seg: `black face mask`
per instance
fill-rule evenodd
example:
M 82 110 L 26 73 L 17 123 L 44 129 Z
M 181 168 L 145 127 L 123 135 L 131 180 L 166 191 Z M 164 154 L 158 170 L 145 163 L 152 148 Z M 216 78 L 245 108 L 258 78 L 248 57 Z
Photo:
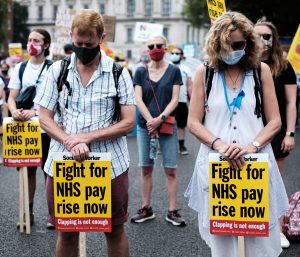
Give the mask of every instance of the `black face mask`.
M 2 70 L 2 74 L 6 76 L 7 74 L 8 76 L 8 70 Z
M 96 56 L 99 52 L 100 50 L 100 46 L 98 45 L 97 47 L 90 49 L 91 48 L 80 47 L 76 47 L 73 43 L 73 48 L 76 55 L 82 63 L 84 65 L 88 64 L 93 61 Z

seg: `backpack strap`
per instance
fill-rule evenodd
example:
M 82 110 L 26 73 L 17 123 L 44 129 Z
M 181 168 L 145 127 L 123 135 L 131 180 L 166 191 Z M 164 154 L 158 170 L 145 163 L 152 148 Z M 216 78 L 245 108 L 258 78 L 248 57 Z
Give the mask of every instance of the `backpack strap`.
M 263 109 L 263 93 L 262 88 L 261 73 L 261 69 L 260 67 L 258 68 L 253 70 L 253 76 L 255 84 L 254 89 L 255 96 L 256 100 L 256 104 L 255 108 L 254 113 L 257 117 L 258 118 L 262 117 L 263 119 L 264 124 L 266 124 L 266 121 Z
M 209 66 L 206 62 L 205 67 L 206 67 L 205 78 L 205 83 L 206 97 L 206 101 L 208 100 L 209 96 L 212 86 L 212 82 L 214 74 L 214 68 L 210 67 Z
M 115 101 L 115 111 L 113 115 L 113 121 L 118 121 L 120 118 L 120 114 L 121 108 L 119 102 L 120 97 L 118 95 L 118 84 L 120 75 L 122 74 L 123 68 L 121 65 L 115 62 L 113 62 L 113 65 L 112 70 L 115 86 L 117 93 Z
M 70 91 L 70 85 L 68 81 L 67 82 L 68 70 L 69 72 L 68 67 L 69 65 L 71 60 L 70 56 L 65 56 L 61 62 L 61 67 L 59 75 L 57 79 L 57 87 L 58 93 L 62 91 L 62 88 L 64 84 L 65 84 L 68 90 Z
M 28 62 L 28 60 L 23 62 L 22 62 L 20 66 L 19 72 L 19 76 L 20 84 L 21 85 L 20 90 L 22 89 L 22 80 L 25 69 Z

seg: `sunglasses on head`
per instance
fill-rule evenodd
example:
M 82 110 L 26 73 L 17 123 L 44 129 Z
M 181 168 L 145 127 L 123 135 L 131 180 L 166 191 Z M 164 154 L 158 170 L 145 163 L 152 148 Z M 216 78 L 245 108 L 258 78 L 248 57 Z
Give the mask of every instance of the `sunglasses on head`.
M 261 37 L 265 40 L 269 40 L 270 39 L 272 35 L 267 33 L 263 34 L 259 34 L 260 38 Z
M 246 44 L 246 40 L 242 41 L 237 41 L 232 43 L 231 46 L 233 50 L 241 50 L 245 48 Z
M 152 45 L 148 45 L 148 49 L 151 50 L 153 50 L 155 48 L 160 49 L 165 45 L 163 44 L 150 44 Z

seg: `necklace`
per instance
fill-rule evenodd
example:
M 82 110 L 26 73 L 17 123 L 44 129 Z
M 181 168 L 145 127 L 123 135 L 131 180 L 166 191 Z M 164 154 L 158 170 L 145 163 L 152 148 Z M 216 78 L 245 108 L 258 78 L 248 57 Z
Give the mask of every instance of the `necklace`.
M 235 80 L 233 80 L 228 70 L 227 72 L 231 81 L 233 85 L 233 91 L 237 90 L 236 89 L 236 84 L 238 80 L 241 73 L 241 72 L 240 70 Z

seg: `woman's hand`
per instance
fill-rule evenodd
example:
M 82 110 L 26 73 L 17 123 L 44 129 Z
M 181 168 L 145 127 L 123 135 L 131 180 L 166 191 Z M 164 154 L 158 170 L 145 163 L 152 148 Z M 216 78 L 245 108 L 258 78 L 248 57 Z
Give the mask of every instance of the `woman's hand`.
M 229 163 L 232 168 L 237 169 L 242 169 L 245 163 L 243 155 L 247 153 L 247 151 L 246 147 L 238 144 L 227 144 L 220 140 L 218 140 L 215 144 L 215 150 L 217 150 L 219 154 L 221 154 Z
M 295 139 L 294 137 L 286 136 L 285 136 L 282 142 L 281 147 L 281 151 L 282 149 L 284 153 L 288 153 L 292 151 L 294 149 L 295 143 Z
M 161 125 L 162 121 L 160 117 L 155 117 L 157 118 L 153 118 L 148 120 L 146 126 L 147 124 L 147 128 L 149 132 L 149 134 L 150 134 L 154 133 L 160 125 Z

